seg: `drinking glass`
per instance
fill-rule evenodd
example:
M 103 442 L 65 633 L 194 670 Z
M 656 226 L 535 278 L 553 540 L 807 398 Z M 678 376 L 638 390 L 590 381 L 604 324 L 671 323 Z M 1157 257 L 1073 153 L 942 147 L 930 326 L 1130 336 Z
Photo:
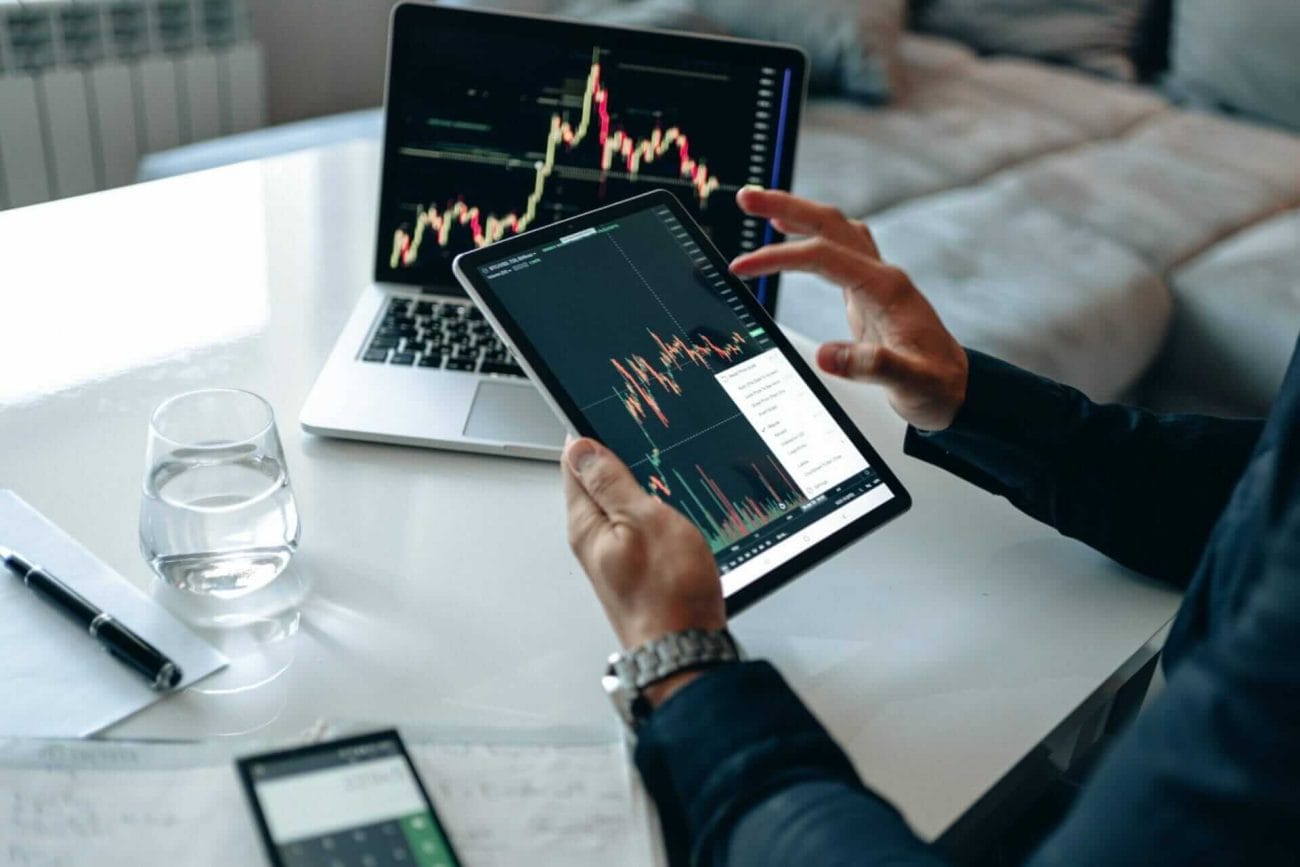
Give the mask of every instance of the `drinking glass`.
M 272 409 L 266 401 L 251 392 L 228 388 L 212 388 L 177 395 L 159 405 L 150 419 L 140 519 L 140 550 L 155 573 L 167 584 L 200 595 L 232 599 L 267 585 L 283 572 L 297 548 L 301 529 Z

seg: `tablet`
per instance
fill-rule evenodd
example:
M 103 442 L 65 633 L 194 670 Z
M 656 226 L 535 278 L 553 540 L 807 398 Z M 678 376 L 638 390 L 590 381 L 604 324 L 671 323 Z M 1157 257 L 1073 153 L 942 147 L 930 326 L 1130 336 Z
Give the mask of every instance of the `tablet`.
M 575 433 L 598 439 L 625 461 L 647 492 L 676 507 L 703 533 L 717 561 L 729 613 L 737 612 L 908 508 L 911 498 L 847 416 L 674 195 L 660 189 L 459 255 L 452 265 L 455 274 L 562 419 Z

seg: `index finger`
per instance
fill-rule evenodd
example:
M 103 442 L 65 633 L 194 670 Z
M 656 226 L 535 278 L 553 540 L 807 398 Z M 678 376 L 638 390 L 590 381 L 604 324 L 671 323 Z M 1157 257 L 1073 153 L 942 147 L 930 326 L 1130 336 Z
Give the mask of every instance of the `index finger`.
M 872 258 L 824 238 L 818 237 L 769 245 L 758 250 L 738 257 L 731 264 L 732 271 L 741 277 L 757 277 L 788 270 L 816 273 L 842 286 L 846 292 L 855 294 L 877 309 L 888 302 L 887 296 L 897 285 L 894 275 L 896 270 Z
M 850 247 L 866 246 L 866 253 L 879 257 L 873 240 L 863 224 L 848 219 L 839 209 L 779 190 L 770 190 L 753 187 L 743 187 L 737 194 L 737 202 L 743 211 L 751 215 L 767 218 L 781 224 L 778 228 L 798 234 L 821 235 Z

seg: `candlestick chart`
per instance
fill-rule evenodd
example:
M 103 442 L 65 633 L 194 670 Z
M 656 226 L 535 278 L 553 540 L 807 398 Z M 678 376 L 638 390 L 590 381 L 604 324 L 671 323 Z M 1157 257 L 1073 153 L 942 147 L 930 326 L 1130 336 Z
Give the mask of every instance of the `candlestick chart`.
M 608 361 L 615 375 L 612 388 L 618 404 L 633 422 L 644 440 L 640 458 L 631 462 L 632 469 L 641 478 L 648 492 L 677 506 L 701 531 L 716 553 L 807 501 L 797 486 L 762 443 L 739 411 L 723 405 L 725 416 L 700 428 L 679 419 L 677 435 L 669 415 L 681 404 L 717 398 L 711 374 L 749 356 L 750 341 L 737 330 L 716 342 L 707 332 L 668 340 L 648 329 L 648 342 L 656 348 L 649 357 L 635 353 Z M 698 460 L 665 453 L 680 449 L 705 432 L 727 440 L 731 451 L 723 471 L 707 471 Z M 719 457 L 715 452 L 704 459 L 715 466 Z M 604 400 L 586 406 L 588 413 L 604 404 Z M 691 372 L 710 374 L 706 380 L 704 376 L 689 376 Z
M 770 185 L 780 157 L 778 137 L 789 85 L 785 71 L 761 66 L 742 67 L 592 45 L 542 45 L 521 42 L 501 58 L 476 53 L 474 40 L 445 39 L 429 45 L 419 61 L 406 61 L 421 84 L 390 96 L 377 276 L 402 282 L 451 282 L 450 260 L 459 253 L 652 188 L 668 188 L 685 202 L 724 252 L 732 256 L 762 244 L 765 224 L 738 211 L 733 193 L 746 183 Z
M 438 204 L 417 208 L 413 229 L 403 226 L 395 230 L 390 260 L 391 268 L 408 267 L 417 261 L 422 244 L 427 236 L 444 248 L 450 244 L 453 226 L 467 227 L 474 246 L 480 247 L 513 233 L 525 231 L 537 218 L 539 206 L 547 190 L 547 182 L 556 169 L 557 155 L 561 150 L 571 152 L 585 141 L 594 128 L 599 148 L 599 170 L 606 177 L 614 166 L 616 158 L 626 177 L 634 180 L 639 176 L 642 166 L 658 160 L 671 150 L 676 158 L 677 175 L 688 182 L 702 209 L 706 207 L 710 195 L 722 186 L 719 179 L 709 173 L 708 166 L 692 157 L 688 135 L 676 126 L 665 129 L 657 124 L 646 137 L 639 138 L 621 129 L 611 130 L 610 93 L 601 80 L 601 63 L 593 58 L 584 91 L 580 119 L 576 125 L 566 121 L 560 113 L 552 113 L 542 159 L 537 162 L 532 188 L 522 208 L 500 215 L 487 213 L 461 196 L 444 206 Z
M 744 416 L 718 388 L 712 374 L 756 354 L 757 341 L 736 341 L 719 354 L 707 347 L 720 345 L 706 333 L 697 333 L 687 347 L 695 351 L 676 354 L 660 351 L 647 357 L 634 353 L 609 359 L 605 368 L 613 399 L 595 399 L 582 408 L 607 443 L 618 451 L 648 492 L 676 507 L 700 529 L 716 553 L 807 501 Z M 646 344 L 657 347 L 663 338 L 648 330 Z

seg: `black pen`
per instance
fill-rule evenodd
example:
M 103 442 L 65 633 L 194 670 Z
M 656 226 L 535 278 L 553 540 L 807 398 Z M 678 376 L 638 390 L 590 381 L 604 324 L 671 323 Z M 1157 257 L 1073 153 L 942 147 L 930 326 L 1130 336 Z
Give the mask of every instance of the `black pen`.
M 0 562 L 23 581 L 25 585 L 81 626 L 111 654 L 144 676 L 155 690 L 169 690 L 182 681 L 182 670 L 159 650 L 45 570 L 32 564 L 11 550 L 0 547 Z

